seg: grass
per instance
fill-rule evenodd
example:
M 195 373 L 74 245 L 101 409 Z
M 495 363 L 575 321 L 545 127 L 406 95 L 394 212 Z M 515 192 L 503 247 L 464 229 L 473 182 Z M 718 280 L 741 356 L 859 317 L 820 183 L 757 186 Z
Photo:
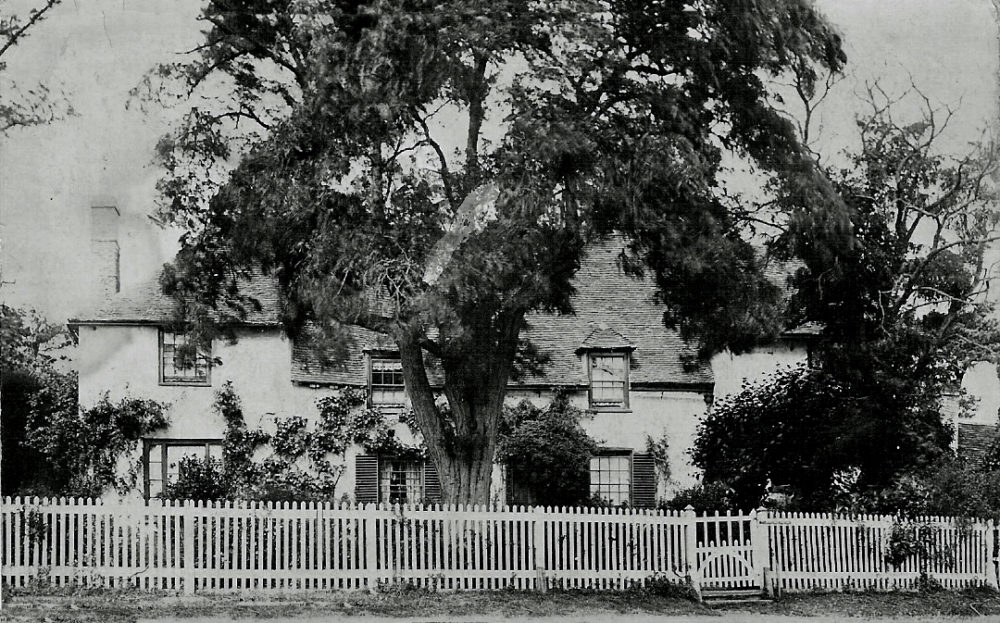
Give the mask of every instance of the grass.
M 4 605 L 0 620 L 19 623 L 23 621 L 126 623 L 142 618 L 193 617 L 251 618 L 360 616 L 391 617 L 465 617 L 481 615 L 493 618 L 587 616 L 603 620 L 622 615 L 661 615 L 718 616 L 723 613 L 670 591 L 627 591 L 615 593 L 588 591 L 556 591 L 545 594 L 513 591 L 450 593 L 394 588 L 371 594 L 364 592 L 325 592 L 290 594 L 200 594 L 193 596 L 125 590 L 51 590 L 43 592 L 4 591 Z M 728 607 L 765 616 L 888 617 L 919 617 L 1000 615 L 1000 593 L 984 590 L 956 592 L 892 593 L 820 593 L 789 595 L 773 602 Z

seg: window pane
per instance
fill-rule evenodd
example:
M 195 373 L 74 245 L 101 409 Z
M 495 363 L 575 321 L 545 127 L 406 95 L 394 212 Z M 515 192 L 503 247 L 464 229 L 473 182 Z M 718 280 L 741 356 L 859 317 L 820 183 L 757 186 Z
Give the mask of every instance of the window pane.
M 380 460 L 380 477 L 379 498 L 380 502 L 397 503 L 401 504 L 418 502 L 423 499 L 423 461 L 404 461 L 389 459 Z
M 591 367 L 591 404 L 597 406 L 621 406 L 625 404 L 626 382 L 626 358 L 624 354 L 615 354 L 611 355 L 590 355 Z
M 371 364 L 369 384 L 370 384 L 370 400 L 373 405 L 392 406 L 403 406 L 406 402 L 406 396 L 401 363 L 400 359 L 372 359 Z
M 597 496 L 615 505 L 628 504 L 630 499 L 631 473 L 631 457 L 627 455 L 604 455 L 591 458 L 591 479 L 590 492 L 592 496 Z
M 166 483 L 175 482 L 179 474 L 180 461 L 185 457 L 192 457 L 202 460 L 207 458 L 222 459 L 222 447 L 221 442 L 181 442 L 160 442 L 148 445 L 148 449 L 145 468 L 148 479 L 149 489 L 149 497 L 153 498 L 161 496 Z M 163 478 L 164 463 L 166 467 L 166 482 Z
M 166 331 L 161 331 L 161 357 L 162 377 L 161 382 L 176 382 L 203 383 L 207 382 L 211 358 L 210 352 L 198 347 L 192 359 L 189 351 L 185 357 L 185 351 L 181 347 L 187 344 L 186 337 L 182 334 L 177 334 Z

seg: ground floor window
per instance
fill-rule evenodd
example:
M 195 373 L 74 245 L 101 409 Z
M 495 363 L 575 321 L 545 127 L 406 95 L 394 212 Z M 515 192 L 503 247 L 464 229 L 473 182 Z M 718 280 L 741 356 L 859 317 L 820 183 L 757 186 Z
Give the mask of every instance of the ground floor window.
M 144 493 L 146 498 L 157 498 L 162 496 L 165 486 L 176 481 L 179 474 L 179 463 L 183 457 L 192 457 L 202 459 L 212 458 L 222 460 L 222 441 L 217 439 L 183 440 L 149 439 L 144 441 L 143 463 L 144 481 Z
M 590 491 L 591 497 L 599 498 L 614 505 L 631 504 L 632 472 L 632 458 L 630 453 L 609 453 L 591 457 L 590 465 Z
M 423 477 L 424 465 L 423 461 L 417 461 L 394 459 L 380 459 L 379 472 L 379 502 L 404 504 L 418 502 L 424 498 L 424 488 Z
M 441 491 L 439 478 L 432 462 L 411 457 L 402 457 L 371 455 L 359 455 L 354 458 L 355 480 L 355 498 L 358 503 L 381 503 L 404 504 L 435 503 L 441 501 Z

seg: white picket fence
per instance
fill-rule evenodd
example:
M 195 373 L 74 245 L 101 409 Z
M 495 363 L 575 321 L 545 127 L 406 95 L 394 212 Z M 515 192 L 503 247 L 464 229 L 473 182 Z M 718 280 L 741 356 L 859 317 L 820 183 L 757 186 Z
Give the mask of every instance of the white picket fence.
M 912 587 L 923 573 L 949 587 L 996 586 L 993 523 L 926 518 L 934 555 L 911 557 L 897 569 L 886 563 L 885 554 L 894 518 L 758 512 L 697 517 L 694 512 L 575 508 L 358 506 L 316 503 L 182 502 L 115 503 L 80 499 L 3 498 L 1 512 L 3 545 L 2 578 L 7 585 L 22 587 L 38 583 L 195 591 L 373 589 L 380 584 L 400 582 L 440 590 L 583 588 L 615 590 L 657 579 L 690 584 L 697 590 L 720 588 L 756 588 L 787 591 L 849 587 L 887 589 Z
M 886 557 L 893 528 L 899 525 L 894 516 L 870 515 L 843 516 L 815 513 L 771 513 L 760 521 L 769 545 L 768 582 L 776 589 L 785 591 L 863 589 L 886 590 L 915 588 L 924 574 L 951 590 L 985 585 L 997 588 L 996 557 L 996 527 L 993 521 L 973 521 L 942 517 L 915 517 L 908 523 L 909 529 L 921 531 L 920 553 L 908 557 L 897 568 L 890 564 Z

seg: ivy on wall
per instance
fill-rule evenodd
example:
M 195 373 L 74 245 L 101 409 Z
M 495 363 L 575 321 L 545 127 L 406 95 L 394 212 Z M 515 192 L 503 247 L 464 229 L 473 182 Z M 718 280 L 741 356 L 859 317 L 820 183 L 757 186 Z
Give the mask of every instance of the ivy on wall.
M 88 497 L 100 497 L 110 488 L 123 495 L 135 487 L 141 467 L 138 450 L 139 439 L 167 427 L 166 405 L 155 401 L 126 397 L 113 404 L 106 393 L 91 409 L 81 409 L 77 404 L 75 378 L 69 390 L 57 385 L 46 386 L 34 396 L 26 428 L 25 445 L 39 453 L 45 460 L 44 473 L 39 475 L 33 492 L 37 494 Z M 128 461 L 122 470 L 122 460 Z
M 395 435 L 395 431 L 382 412 L 368 407 L 363 393 L 353 388 L 340 388 L 335 394 L 316 400 L 319 416 L 313 425 L 303 416 L 276 417 L 274 434 L 247 427 L 241 402 L 231 383 L 227 381 L 217 393 L 214 410 L 222 416 L 226 424 L 221 461 L 188 457 L 180 461 L 178 480 L 167 487 L 166 496 L 174 498 L 207 499 L 235 498 L 271 500 L 327 500 L 334 497 L 336 486 L 346 468 L 346 450 L 353 445 L 359 445 L 367 453 L 421 459 L 427 456 L 423 445 L 402 443 Z M 407 413 L 400 419 L 415 433 L 412 414 Z M 261 460 L 256 458 L 267 451 L 271 453 Z

